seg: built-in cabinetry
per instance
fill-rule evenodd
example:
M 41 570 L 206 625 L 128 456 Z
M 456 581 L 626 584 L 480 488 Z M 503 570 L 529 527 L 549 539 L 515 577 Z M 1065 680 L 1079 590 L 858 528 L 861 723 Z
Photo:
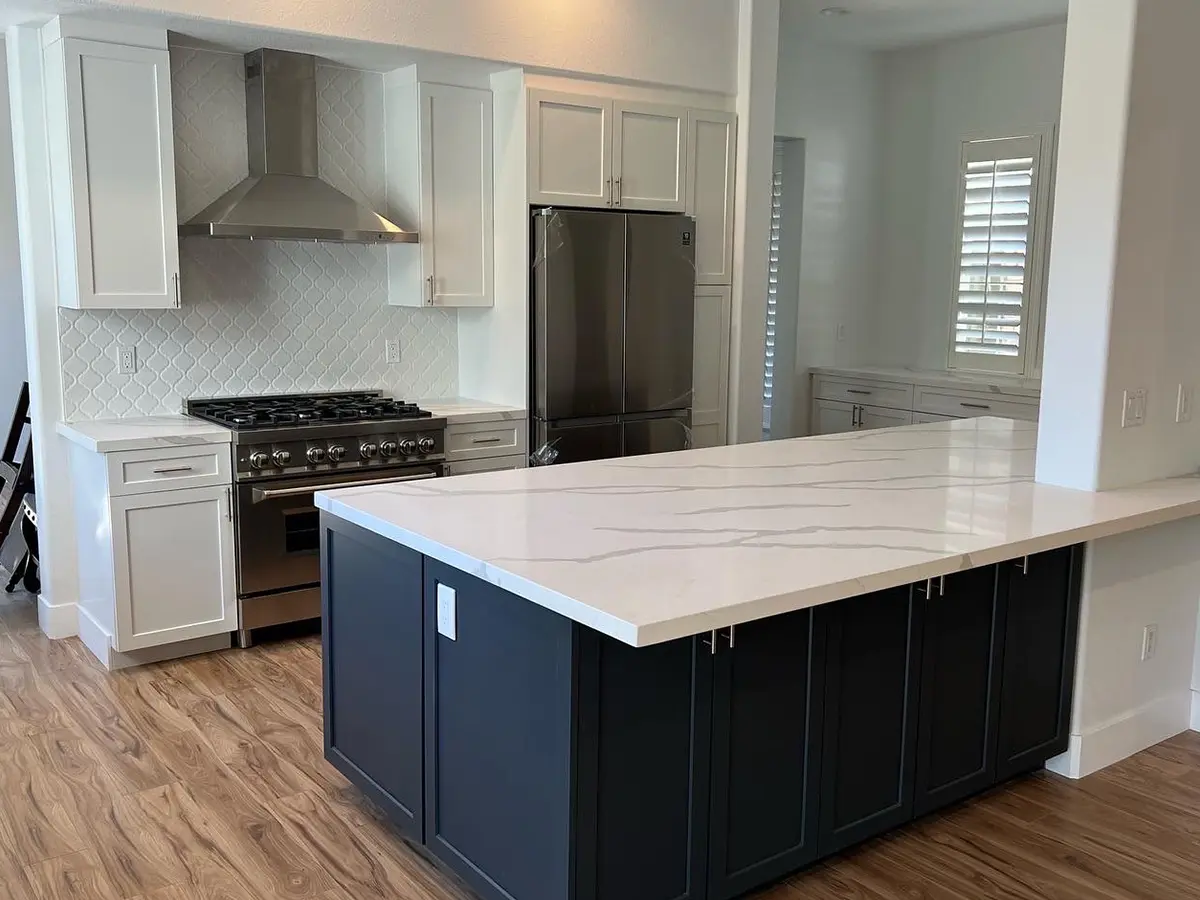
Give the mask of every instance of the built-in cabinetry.
M 731 288 L 726 286 L 706 285 L 697 287 L 695 300 L 694 323 L 692 431 L 691 447 L 696 448 L 724 445 L 727 441 L 730 338 L 731 320 Z
M 687 155 L 689 171 L 686 212 L 696 219 L 695 261 L 697 285 L 732 285 L 734 179 L 736 156 L 736 116 L 732 113 L 696 110 L 689 110 Z
M 491 416 L 472 416 L 466 421 L 455 421 L 453 417 L 449 418 L 446 433 L 447 474 L 452 476 L 482 472 L 526 468 L 528 458 L 528 427 L 526 418 L 497 413 Z
M 58 19 L 46 27 L 44 57 L 46 123 L 57 261 L 59 306 L 86 309 L 155 309 L 180 306 L 179 268 L 170 67 L 165 31 L 133 28 L 120 30 L 130 43 L 90 40 L 78 21 Z
M 388 77 L 388 204 L 396 218 L 420 232 L 420 244 L 389 247 L 389 304 L 402 306 L 487 307 L 494 305 L 493 96 L 488 90 L 404 80 L 406 72 Z
M 632 648 L 465 573 L 327 515 L 323 515 L 327 756 L 390 814 L 401 827 L 488 900 L 679 900 L 723 900 L 751 891 L 815 861 L 1040 765 L 1066 749 L 1078 620 L 1082 548 L 1066 548 L 643 648 Z M 381 678 L 401 688 L 381 716 L 373 685 Z M 425 669 L 418 680 L 412 660 L 423 656 Z M 398 654 L 397 633 L 412 646 Z
M 931 373 L 923 377 L 920 373 L 883 375 L 868 370 L 859 375 L 852 370 L 813 370 L 810 433 L 820 435 L 985 416 L 996 416 L 1036 422 L 1039 400 L 1036 391 L 1023 386 L 1007 386 L 1002 383 L 983 383 L 974 379 L 955 380 L 952 375 Z
M 79 608 L 81 638 L 103 663 L 111 668 L 229 646 L 229 636 L 237 625 L 229 444 L 177 445 L 102 453 L 72 445 L 71 460 L 81 584 Z

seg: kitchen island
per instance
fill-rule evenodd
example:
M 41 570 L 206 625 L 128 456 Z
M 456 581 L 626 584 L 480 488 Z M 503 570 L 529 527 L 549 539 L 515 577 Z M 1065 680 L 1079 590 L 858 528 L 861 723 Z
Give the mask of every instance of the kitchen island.
M 525 900 L 719 900 L 749 891 L 850 845 L 1044 764 L 1067 747 L 1084 544 L 1099 538 L 1200 514 L 1200 479 L 1186 477 L 1098 495 L 1033 484 L 1036 426 L 996 418 L 321 493 L 327 758 L 385 809 L 402 830 L 486 898 Z

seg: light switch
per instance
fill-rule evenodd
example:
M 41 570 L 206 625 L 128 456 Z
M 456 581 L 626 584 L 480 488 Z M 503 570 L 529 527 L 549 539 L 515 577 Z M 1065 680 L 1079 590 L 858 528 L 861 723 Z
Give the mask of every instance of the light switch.
M 436 590 L 437 628 L 439 634 L 451 640 L 456 640 L 456 590 L 442 583 L 437 583 Z
M 1122 427 L 1126 428 L 1144 425 L 1147 401 L 1147 389 L 1137 389 L 1124 391 L 1123 403 Z

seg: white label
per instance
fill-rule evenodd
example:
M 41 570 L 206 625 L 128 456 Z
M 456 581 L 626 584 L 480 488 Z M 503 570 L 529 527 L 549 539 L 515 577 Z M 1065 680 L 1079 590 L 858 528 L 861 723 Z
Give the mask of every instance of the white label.
M 439 582 L 436 586 L 437 616 L 437 626 L 439 634 L 451 640 L 456 640 L 456 590 Z

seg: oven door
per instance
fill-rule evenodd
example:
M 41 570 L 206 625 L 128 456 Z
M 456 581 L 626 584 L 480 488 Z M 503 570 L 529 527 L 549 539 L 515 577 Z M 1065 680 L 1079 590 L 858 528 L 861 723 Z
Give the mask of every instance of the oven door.
M 374 484 L 388 484 L 436 478 L 443 474 L 441 463 L 392 470 L 390 475 L 377 469 L 349 474 L 327 473 L 240 484 L 236 487 L 237 584 L 239 597 L 319 585 L 319 512 L 314 505 L 314 492 Z

